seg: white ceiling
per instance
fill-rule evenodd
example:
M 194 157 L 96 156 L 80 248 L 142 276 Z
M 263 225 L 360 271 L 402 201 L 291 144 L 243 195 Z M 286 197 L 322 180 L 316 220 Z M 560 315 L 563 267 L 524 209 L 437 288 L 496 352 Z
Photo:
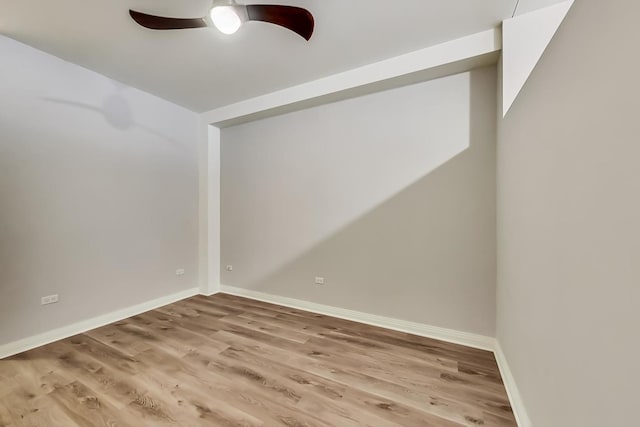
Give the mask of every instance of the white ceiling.
M 204 111 L 315 79 L 495 27 L 504 19 L 512 16 L 517 0 L 274 0 L 247 2 L 297 5 L 309 9 L 316 18 L 315 34 L 309 42 L 282 28 L 258 22 L 250 22 L 232 36 L 226 36 L 211 28 L 173 31 L 153 31 L 140 27 L 131 20 L 128 14 L 129 8 L 160 15 L 180 17 L 201 17 L 207 14 L 211 0 L 0 0 L 0 33 L 77 64 L 199 112 Z M 519 0 L 518 13 L 529 11 L 562 0 Z

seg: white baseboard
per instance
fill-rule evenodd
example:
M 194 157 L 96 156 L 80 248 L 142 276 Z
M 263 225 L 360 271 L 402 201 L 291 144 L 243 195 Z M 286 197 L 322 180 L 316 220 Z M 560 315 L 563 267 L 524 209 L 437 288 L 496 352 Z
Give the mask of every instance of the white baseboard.
M 366 313 L 285 297 L 273 295 L 251 290 L 221 285 L 220 292 L 249 298 L 257 300 L 344 319 L 417 335 L 490 351 L 495 349 L 495 339 L 491 337 L 439 327 Z
M 418 323 L 355 311 L 336 307 L 229 286 L 221 285 L 220 292 L 326 315 L 417 335 L 494 352 L 511 405 L 519 427 L 531 427 L 531 423 L 513 376 L 497 339 L 491 337 Z M 200 288 L 196 287 L 99 316 L 6 344 L 0 345 L 0 359 L 4 358 L 124 319 L 202 293 Z M 219 292 L 215 291 L 211 295 Z
M 515 380 L 507 362 L 506 358 L 498 341 L 496 341 L 496 346 L 494 352 L 496 359 L 510 402 L 514 414 L 519 427 L 533 427 L 527 413 L 524 403 L 517 387 Z
M 210 286 L 202 287 L 202 285 L 199 289 L 199 294 L 202 295 L 207 296 L 211 296 L 216 294 L 220 292 L 220 285 L 216 285 L 218 286 Z
M 200 288 L 196 287 L 135 305 L 56 329 L 6 344 L 0 345 L 0 359 L 7 357 L 44 345 L 115 322 L 183 299 L 196 295 L 200 293 Z
M 495 338 L 413 322 L 360 312 L 286 297 L 274 295 L 246 289 L 221 285 L 220 292 L 239 296 L 293 308 L 326 315 L 417 335 L 490 351 L 494 353 L 517 423 L 519 427 L 532 427 L 520 394 L 501 347 Z

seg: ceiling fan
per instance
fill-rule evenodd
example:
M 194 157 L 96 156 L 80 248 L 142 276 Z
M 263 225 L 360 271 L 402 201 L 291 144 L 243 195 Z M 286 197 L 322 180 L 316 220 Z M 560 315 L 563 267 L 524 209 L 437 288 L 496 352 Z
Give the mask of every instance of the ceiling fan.
M 260 21 L 278 25 L 293 31 L 307 40 L 311 38 L 314 28 L 314 19 L 312 14 L 306 9 L 294 6 L 276 5 L 265 5 L 259 4 L 247 5 L 237 4 L 235 0 L 214 0 L 208 15 L 201 18 L 176 18 L 151 15 L 133 10 L 129 11 L 132 18 L 141 26 L 156 30 L 167 30 L 197 28 L 214 26 L 224 34 L 234 34 L 243 23 L 250 21 Z

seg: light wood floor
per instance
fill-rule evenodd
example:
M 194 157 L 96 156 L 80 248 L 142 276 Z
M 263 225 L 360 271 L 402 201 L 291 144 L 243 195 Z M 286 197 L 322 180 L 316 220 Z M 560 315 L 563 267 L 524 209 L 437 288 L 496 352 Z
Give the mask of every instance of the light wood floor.
M 516 426 L 493 354 L 488 352 L 223 294 L 210 297 L 197 296 L 0 361 L 0 426 L 258 426 L 444 426 Z

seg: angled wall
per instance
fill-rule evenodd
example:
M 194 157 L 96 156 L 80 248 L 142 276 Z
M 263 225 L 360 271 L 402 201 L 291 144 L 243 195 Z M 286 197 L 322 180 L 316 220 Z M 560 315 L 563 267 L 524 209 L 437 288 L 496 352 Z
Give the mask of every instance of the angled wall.
M 0 345 L 196 287 L 198 279 L 198 222 L 197 115 L 182 108 L 4 37 L 0 39 L 0 201 Z M 40 297 L 59 293 L 58 304 L 40 306 Z M 176 276 L 175 269 L 185 269 L 184 276 Z
M 637 427 L 637 386 L 640 376 L 638 326 L 640 322 L 640 262 L 640 197 L 640 143 L 640 57 L 638 53 L 640 3 L 623 0 L 577 0 L 500 126 L 498 148 L 498 300 L 497 335 L 534 427 Z
M 502 56 L 503 76 L 502 107 L 503 115 L 507 113 L 524 85 L 573 4 L 575 0 L 569 0 L 542 9 L 520 15 L 504 21 L 502 28 L 503 43 Z

